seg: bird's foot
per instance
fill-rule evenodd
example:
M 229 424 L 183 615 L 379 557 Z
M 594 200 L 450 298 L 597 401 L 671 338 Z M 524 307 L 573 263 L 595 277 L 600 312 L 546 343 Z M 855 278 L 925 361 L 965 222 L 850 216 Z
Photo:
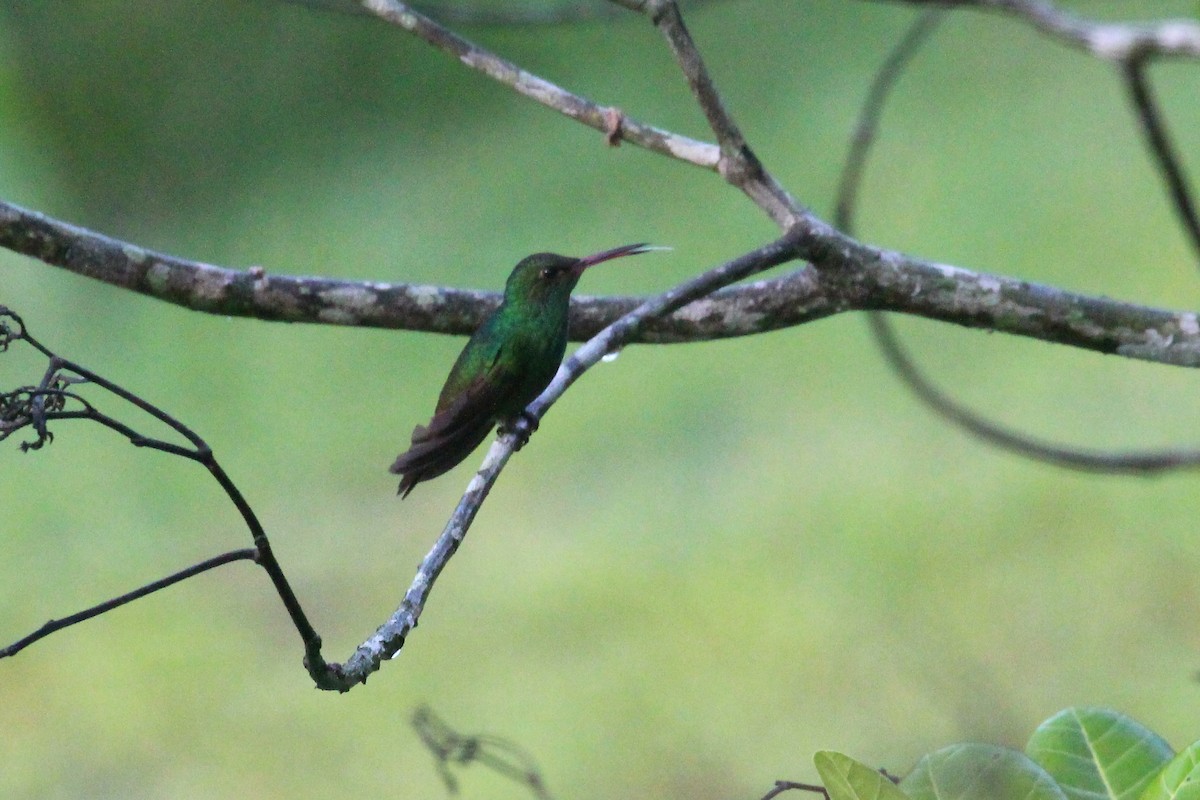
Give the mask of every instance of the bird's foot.
M 604 131 L 606 144 L 611 147 L 618 147 L 623 139 L 622 126 L 624 119 L 624 115 L 622 111 L 615 107 L 608 107 L 604 113 Z
M 504 421 L 499 428 L 500 435 L 513 434 L 516 438 L 514 450 L 519 451 L 528 441 L 530 437 L 539 428 L 539 420 L 524 409 L 512 418 Z

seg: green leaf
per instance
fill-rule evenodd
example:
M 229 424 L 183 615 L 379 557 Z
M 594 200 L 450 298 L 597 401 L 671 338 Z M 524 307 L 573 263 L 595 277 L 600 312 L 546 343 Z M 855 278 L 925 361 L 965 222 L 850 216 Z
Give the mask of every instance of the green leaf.
M 969 743 L 950 746 L 925 756 L 900 784 L 900 788 L 913 800 L 1066 800 L 1066 796 L 1044 770 L 1025 755 L 1017 751 L 990 745 Z
M 1130 718 L 1110 709 L 1098 708 L 1072 708 L 1064 710 L 1040 725 L 1027 744 L 1026 753 L 1043 767 L 1059 784 L 1070 800 L 1138 800 L 1140 794 L 1173 756 L 1171 747 L 1159 736 Z
M 1164 767 L 1159 773 L 1145 788 L 1140 796 L 1140 800 L 1200 800 L 1200 742 L 1196 742 L 1181 752 Z
M 893 782 L 878 771 L 843 754 L 831 751 L 818 751 L 814 757 L 814 764 L 828 793 L 831 800 L 908 800 L 907 796 Z

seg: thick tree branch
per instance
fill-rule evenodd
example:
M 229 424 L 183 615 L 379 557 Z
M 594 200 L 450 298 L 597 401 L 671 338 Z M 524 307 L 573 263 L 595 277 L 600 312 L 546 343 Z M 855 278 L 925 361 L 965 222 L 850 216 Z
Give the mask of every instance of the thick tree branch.
M 266 320 L 387 328 L 460 335 L 470 334 L 500 301 L 498 293 L 409 284 L 343 280 L 270 274 L 261 268 L 236 270 L 151 251 L 0 200 L 0 246 L 75 273 L 196 311 Z M 829 305 L 807 271 L 727 289 L 691 304 L 687 309 L 654 321 L 640 332 L 638 341 L 652 343 L 686 342 L 750 335 L 799 324 L 829 314 Z M 573 341 L 583 341 L 642 303 L 640 297 L 575 297 L 572 302 L 571 335 Z
M 820 270 L 800 269 L 776 279 L 726 289 L 639 326 L 630 342 L 687 342 L 762 333 L 853 310 L 888 310 L 1149 361 L 1185 366 L 1200 366 L 1200 329 L 1194 312 L 1171 311 L 1079 294 L 1048 286 L 931 262 L 860 243 L 810 215 L 797 225 L 800 252 Z M 471 332 L 499 300 L 495 295 L 434 287 L 265 275 L 258 269 L 236 271 L 156 253 L 0 202 L 0 245 L 87 276 L 193 309 L 215 314 L 301 322 L 372 326 L 447 333 Z M 572 337 L 577 340 L 593 334 L 639 305 L 637 297 L 581 298 L 572 305 Z
M 1083 295 L 1008 277 L 971 272 L 954 266 L 930 262 L 866 245 L 818 221 L 800 243 L 800 256 L 820 269 L 819 285 L 840 309 L 897 311 L 966 326 L 1010 333 L 1105 353 L 1178 366 L 1200 367 L 1200 322 L 1195 312 L 1174 312 L 1112 301 L 1106 298 Z

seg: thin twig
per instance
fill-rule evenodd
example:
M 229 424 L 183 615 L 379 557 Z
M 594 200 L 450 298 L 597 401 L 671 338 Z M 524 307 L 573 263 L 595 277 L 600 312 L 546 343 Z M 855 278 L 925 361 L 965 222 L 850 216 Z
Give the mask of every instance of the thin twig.
M 723 100 L 685 23 L 675 0 L 648 0 L 640 5 L 642 10 L 662 33 L 687 81 L 700 109 L 705 116 L 709 127 L 714 134 L 725 158 L 736 157 L 745 152 L 751 161 L 758 162 L 749 152 L 747 142 L 735 120 L 727 109 Z
M 380 19 L 404 29 L 456 58 L 462 63 L 525 96 L 608 135 L 611 131 L 608 116 L 612 109 L 570 92 L 469 41 L 397 0 L 362 0 L 362 8 Z M 719 158 L 718 149 L 713 144 L 697 141 L 623 116 L 619 134 L 623 140 L 647 149 L 703 168 L 716 170 Z
M 240 560 L 256 561 L 259 555 L 257 549 L 247 548 L 228 552 L 205 560 L 134 590 L 63 618 L 49 620 L 37 630 L 9 645 L 0 649 L 0 659 L 13 656 L 35 642 L 51 634 L 109 611 L 217 567 Z
M 685 23 L 675 0 L 611 0 L 618 4 L 645 13 L 662 33 L 687 81 L 695 99 L 717 139 L 720 149 L 719 172 L 726 181 L 740 189 L 782 229 L 787 230 L 809 212 L 785 190 L 755 155 L 726 106 Z
M 1111 23 L 1094 21 L 1067 11 L 1046 0 L 900 0 L 907 3 L 962 7 L 970 6 L 1007 13 L 1027 22 L 1040 31 L 1104 60 L 1122 63 L 1139 56 L 1150 55 L 1165 57 L 1200 58 L 1200 22 L 1183 18 L 1144 23 Z
M 1081 448 L 1044 441 L 992 421 L 953 399 L 924 374 L 902 343 L 888 319 L 878 311 L 867 314 L 872 336 L 889 366 L 920 401 L 945 420 L 994 445 L 1025 457 L 1078 471 L 1147 475 L 1200 465 L 1200 451 L 1180 450 L 1117 452 Z M 881 65 L 864 102 L 841 179 L 836 205 L 835 224 L 848 234 L 853 234 L 857 194 L 871 147 L 877 137 L 883 107 L 898 78 L 940 20 L 946 9 L 936 8 L 919 17 Z M 1185 226 L 1196 222 L 1186 185 L 1142 73 L 1141 58 L 1127 66 L 1126 75 L 1145 131 L 1158 158 Z M 1200 238 L 1193 239 L 1200 252 Z
M 835 203 L 834 224 L 849 235 L 854 233 L 858 194 L 871 147 L 876 138 L 883 109 L 887 99 L 907 65 L 937 28 L 947 12 L 945 8 L 935 8 L 926 11 L 914 21 L 900 41 L 887 56 L 877 71 L 863 103 L 851 139 L 850 147 L 840 178 Z
M 1117 452 L 1087 449 L 1041 440 L 991 421 L 956 401 L 925 377 L 899 342 L 894 330 L 881 314 L 870 314 L 869 321 L 876 341 L 889 365 L 920 400 L 940 416 L 985 441 L 1019 455 L 1065 468 L 1094 473 L 1151 475 L 1179 469 L 1200 467 L 1200 451 L 1178 449 L 1174 450 Z
M 534 795 L 542 800 L 552 800 L 552 795 L 547 788 L 533 757 L 516 743 L 502 737 L 484 734 L 468 735 L 459 734 L 425 706 L 421 706 L 413 715 L 412 724 L 422 742 L 436 759 L 439 773 L 451 794 L 457 794 L 458 784 L 450 768 L 452 764 L 467 765 L 477 762 L 512 781 L 526 785 Z
M 711 293 L 718 288 L 765 270 L 796 259 L 801 242 L 807 233 L 807 229 L 798 228 L 788 231 L 779 239 L 688 280 L 667 292 L 651 298 L 582 345 L 566 359 L 549 386 L 527 407 L 528 417 L 523 422 L 537 422 L 570 385 L 605 356 L 618 351 L 635 338 L 639 329 L 651 319 L 669 313 Z
M 1122 72 L 1144 136 L 1160 170 L 1171 200 L 1200 264 L 1200 222 L 1181 161 L 1173 145 L 1162 114 L 1156 102 L 1146 73 L 1148 62 L 1146 57 L 1138 56 L 1124 62 Z
M 611 6 L 599 0 L 587 2 L 546 2 L 542 1 L 507 6 L 474 6 L 466 4 L 442 2 L 436 5 L 424 3 L 410 3 L 411 7 L 444 24 L 495 26 L 557 25 L 595 20 L 607 20 L 617 16 L 619 12 Z
M 779 780 L 775 782 L 774 787 L 763 796 L 760 800 L 772 800 L 776 797 L 785 792 L 794 790 L 818 794 L 822 795 L 826 800 L 830 800 L 828 791 L 824 786 L 792 781 Z
M 255 543 L 253 551 L 237 551 L 211 559 L 60 621 L 52 621 L 38 631 L 0 652 L 0 657 L 13 654 L 29 644 L 54 631 L 89 618 L 229 561 L 250 557 L 266 571 L 304 644 L 307 663 L 320 664 L 321 639 L 309 621 L 274 555 L 266 533 L 246 499 L 218 462 L 206 442 L 182 422 L 143 398 L 87 368 L 57 355 L 30 334 L 22 319 L 10 309 L 0 305 L 0 351 L 6 350 L 13 341 L 23 341 L 47 357 L 49 363 L 40 384 L 0 395 L 0 440 L 28 426 L 34 427 L 39 437 L 36 443 L 23 445 L 23 449 L 35 449 L 48 440 L 47 421 L 85 419 L 99 424 L 125 437 L 135 446 L 149 448 L 201 463 L 220 485 L 239 512 Z M 95 386 L 127 402 L 184 437 L 193 446 L 185 447 L 141 434 L 130 426 L 104 413 L 76 393 L 62 387 L 79 383 Z M 66 408 L 66 401 L 77 400 L 81 409 Z
M 434 4 L 422 2 L 409 2 L 408 6 L 418 12 L 443 24 L 507 27 L 520 26 L 548 26 L 610 19 L 622 13 L 617 8 L 603 0 L 576 0 L 572 2 L 557 1 L 549 3 L 538 0 L 526 0 L 526 2 L 502 6 L 486 5 L 458 2 L 442 2 Z M 359 16 L 370 14 L 358 0 L 283 0 L 292 4 Z M 690 0 L 689 6 L 699 6 L 712 0 Z

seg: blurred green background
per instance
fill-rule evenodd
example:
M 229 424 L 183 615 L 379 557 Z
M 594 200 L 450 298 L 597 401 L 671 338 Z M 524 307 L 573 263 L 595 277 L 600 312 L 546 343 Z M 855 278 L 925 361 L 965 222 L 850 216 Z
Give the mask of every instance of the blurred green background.
M 888 374 L 856 315 L 752 339 L 671 347 L 634 347 L 581 380 L 507 469 L 399 658 L 346 696 L 313 691 L 296 637 L 262 573 L 245 564 L 225 568 L 48 639 L 0 665 L 0 798 L 443 797 L 444 789 L 408 718 L 424 702 L 462 731 L 501 734 L 532 753 L 559 797 L 759 798 L 775 779 L 814 780 L 811 752 L 829 747 L 902 773 L 924 752 L 958 739 L 1020 745 L 1037 722 L 1071 703 L 1107 704 L 1136 716 L 1180 747 L 1199 736 L 1200 544 L 1195 534 L 1197 475 L 1139 479 L 1074 475 L 998 453 L 933 419 Z M 713 175 L 624 146 L 510 93 L 403 33 L 373 20 L 270 2 L 109 2 L 0 4 L 0 197 L 149 247 L 215 263 L 280 272 L 498 288 L 515 260 L 537 249 L 579 254 L 639 239 L 675 246 L 674 252 L 588 273 L 583 293 L 652 293 L 775 235 L 765 217 Z M 205 436 L 259 513 L 333 660 L 342 660 L 394 608 L 479 458 L 399 502 L 387 466 L 428 413 L 462 339 L 413 333 L 278 324 L 198 315 L 0 251 L 0 294 L 47 344 L 157 402 Z M 869 241 L 949 262 L 1171 308 L 1200 306 L 1200 281 L 1112 69 L 999 16 L 956 12 L 901 82 L 865 185 L 859 232 Z M 228 504 L 198 466 L 135 448 L 95 426 L 61 423 L 52 448 L 22 456 L 13 440 L 0 445 L 0 638 L 12 641 L 42 623 L 249 540 Z M 726 1 L 696 7 L 687 18 L 730 105 L 762 159 L 799 198 L 827 217 L 853 120 L 874 69 L 917 12 L 900 4 L 805 0 Z M 915 320 L 898 323 L 936 377 L 1000 420 L 1069 442 L 1126 447 L 1195 443 L 1195 374 Z M 647 121 L 707 139 L 702 119 L 655 30 L 627 13 L 601 23 L 463 31 L 534 72 Z M 1200 65 L 1157 65 L 1152 73 L 1186 161 L 1200 171 Z M 1129 17 L 1193 13 L 1194 2 L 1074 2 L 1080 13 Z M 464 797 L 527 798 L 527 791 L 474 767 L 461 776 Z M 36 380 L 38 362 L 14 350 L 0 360 L 4 388 Z

